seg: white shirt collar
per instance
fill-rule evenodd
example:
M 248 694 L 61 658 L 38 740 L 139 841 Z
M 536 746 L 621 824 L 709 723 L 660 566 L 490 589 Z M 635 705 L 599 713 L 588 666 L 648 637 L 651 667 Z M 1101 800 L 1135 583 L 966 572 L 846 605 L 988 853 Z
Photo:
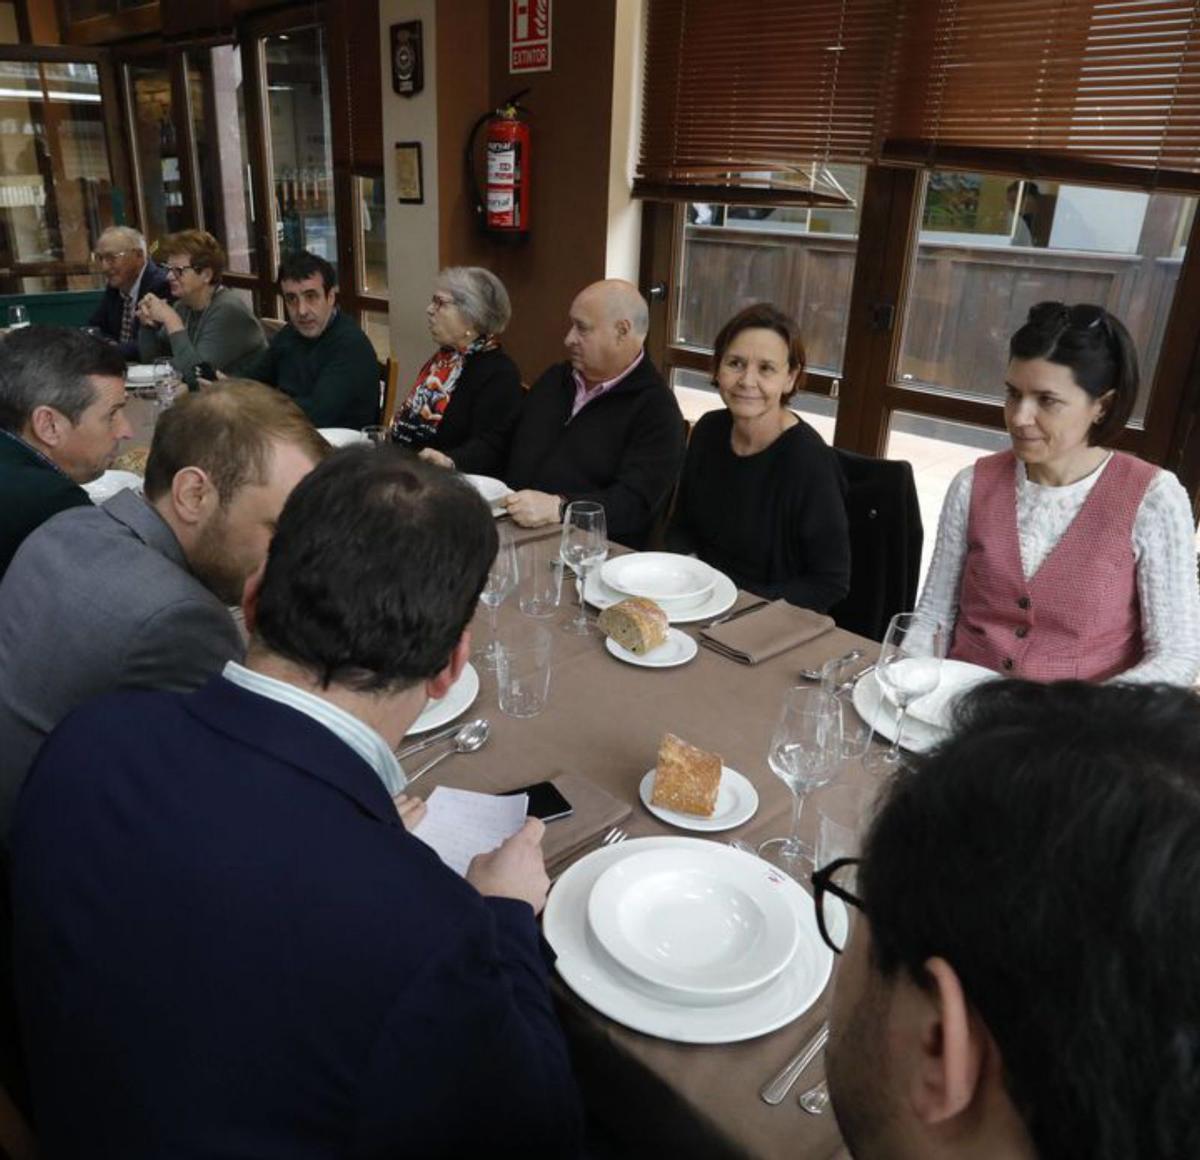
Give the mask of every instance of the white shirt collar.
M 288 683 L 252 670 L 234 661 L 228 661 L 223 671 L 223 678 L 249 691 L 286 705 L 303 713 L 327 728 L 352 749 L 375 771 L 390 795 L 394 797 L 406 788 L 407 779 L 391 748 L 378 732 L 353 715 L 328 701 Z
M 131 298 L 136 305 L 140 286 L 149 264 L 148 257 L 144 262 L 137 278 L 125 297 Z

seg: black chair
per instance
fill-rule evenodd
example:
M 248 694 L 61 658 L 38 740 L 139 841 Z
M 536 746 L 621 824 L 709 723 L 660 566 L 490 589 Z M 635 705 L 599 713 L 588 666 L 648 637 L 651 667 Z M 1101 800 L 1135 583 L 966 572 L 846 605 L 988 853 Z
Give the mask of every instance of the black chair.
M 847 483 L 846 500 L 851 546 L 851 586 L 845 599 L 829 610 L 840 628 L 880 641 L 893 614 L 914 608 L 917 599 L 923 536 L 923 528 L 912 468 L 907 461 L 878 459 L 834 448 Z

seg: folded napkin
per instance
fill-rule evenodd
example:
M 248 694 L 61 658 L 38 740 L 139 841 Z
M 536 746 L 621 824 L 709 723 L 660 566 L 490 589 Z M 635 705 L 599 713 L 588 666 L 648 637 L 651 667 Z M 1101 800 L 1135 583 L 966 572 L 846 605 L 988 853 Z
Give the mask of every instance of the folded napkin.
M 793 605 L 782 598 L 725 623 L 701 630 L 702 643 L 714 651 L 740 663 L 756 664 L 810 641 L 835 628 L 835 622 L 831 617 Z
M 632 811 L 631 805 L 618 799 L 599 786 L 579 774 L 563 773 L 551 780 L 574 809 L 570 817 L 547 823 L 543 846 L 546 865 L 563 861 L 585 848 L 613 826 L 625 819 Z

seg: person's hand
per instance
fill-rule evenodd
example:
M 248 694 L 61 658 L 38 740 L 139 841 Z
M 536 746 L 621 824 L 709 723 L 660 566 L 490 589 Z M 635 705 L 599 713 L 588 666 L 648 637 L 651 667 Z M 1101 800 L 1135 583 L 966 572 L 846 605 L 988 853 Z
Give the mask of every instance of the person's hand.
M 182 320 L 170 304 L 152 293 L 146 293 L 138 304 L 136 311 L 140 321 L 144 324 L 165 327 L 168 333 L 173 333 L 184 328 Z
M 465 879 L 484 896 L 508 898 L 527 902 L 536 914 L 540 913 L 545 903 L 549 882 L 545 869 L 541 843 L 545 828 L 544 824 L 536 818 L 528 818 L 522 828 L 494 851 L 474 857 L 469 866 Z
M 438 466 L 453 470 L 455 467 L 454 461 L 448 456 L 432 448 L 424 448 L 418 454 L 420 459 Z
M 392 799 L 398 814 L 406 830 L 411 833 L 420 823 L 424 818 L 427 812 L 426 803 L 418 797 L 410 797 L 402 792 Z
M 504 501 L 507 512 L 514 522 L 523 527 L 533 527 L 546 526 L 559 523 L 560 496 L 530 489 L 526 489 L 509 494 Z

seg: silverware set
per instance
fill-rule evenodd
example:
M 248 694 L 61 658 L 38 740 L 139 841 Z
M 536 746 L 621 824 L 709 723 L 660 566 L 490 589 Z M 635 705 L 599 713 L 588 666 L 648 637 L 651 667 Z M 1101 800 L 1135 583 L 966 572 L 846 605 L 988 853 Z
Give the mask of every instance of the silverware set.
M 439 742 L 449 741 L 449 747 L 406 778 L 409 786 L 451 754 L 475 752 L 486 744 L 490 733 L 490 723 L 485 719 L 479 718 L 461 725 L 456 724 L 437 731 L 420 741 L 396 751 L 397 760 L 403 760 Z
M 785 1065 L 779 1072 L 766 1083 L 760 1091 L 760 1098 L 769 1105 L 776 1106 L 783 1102 L 789 1092 L 805 1069 L 812 1063 L 823 1050 L 828 1039 L 829 1027 L 827 1022 L 822 1022 L 817 1031 Z

